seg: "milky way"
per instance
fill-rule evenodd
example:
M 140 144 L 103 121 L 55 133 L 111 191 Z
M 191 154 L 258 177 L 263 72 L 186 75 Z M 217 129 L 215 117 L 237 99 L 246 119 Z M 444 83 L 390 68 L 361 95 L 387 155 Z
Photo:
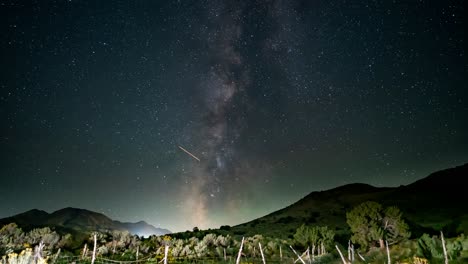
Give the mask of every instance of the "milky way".
M 240 166 L 239 162 L 246 162 L 235 158 L 235 146 L 238 142 L 244 123 L 241 116 L 235 116 L 238 110 L 246 107 L 245 91 L 250 84 L 249 67 L 239 50 L 243 37 L 242 17 L 245 15 L 241 5 L 217 3 L 204 10 L 208 19 L 207 31 L 203 32 L 207 47 L 210 64 L 197 87 L 203 107 L 198 121 L 200 128 L 186 132 L 193 136 L 189 139 L 201 151 L 202 159 L 201 164 L 194 164 L 190 177 L 189 185 L 183 187 L 184 199 L 184 206 L 181 211 L 188 214 L 191 224 L 205 227 L 213 225 L 209 219 L 210 212 L 208 209 L 219 203 L 226 204 L 227 201 L 234 201 L 234 197 L 229 192 L 226 187 L 237 190 L 239 186 L 232 186 L 238 184 L 239 178 L 244 176 L 235 168 Z M 225 209 L 232 211 L 232 206 Z

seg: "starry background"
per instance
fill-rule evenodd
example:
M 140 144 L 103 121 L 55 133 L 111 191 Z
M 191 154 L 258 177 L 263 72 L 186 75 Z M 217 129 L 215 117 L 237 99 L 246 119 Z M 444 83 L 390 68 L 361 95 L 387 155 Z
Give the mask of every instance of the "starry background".
M 120 221 L 144 221 L 174 231 L 238 224 L 261 216 L 288 205 L 311 192 L 356 182 L 368 183 L 377 186 L 396 186 L 413 182 L 437 170 L 468 162 L 468 65 L 466 57 L 466 19 L 463 1 L 261 1 L 90 1 L 73 0 L 69 1 L 1 1 L 0 130 L 0 218 L 35 208 L 52 211 L 69 206 L 98 211 Z M 200 159 L 196 160 L 177 147 L 182 146 Z

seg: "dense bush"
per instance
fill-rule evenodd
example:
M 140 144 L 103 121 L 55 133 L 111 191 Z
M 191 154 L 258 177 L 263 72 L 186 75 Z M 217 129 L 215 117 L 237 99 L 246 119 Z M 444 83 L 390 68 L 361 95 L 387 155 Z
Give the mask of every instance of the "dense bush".
M 357 206 L 346 214 L 347 222 L 350 227 L 353 234 L 351 240 L 366 249 L 370 246 L 378 246 L 383 249 L 385 239 L 389 245 L 397 244 L 409 238 L 410 236 L 409 228 L 403 219 L 401 211 L 396 207 L 391 206 L 384 209 L 381 205 L 375 202 L 369 201 Z

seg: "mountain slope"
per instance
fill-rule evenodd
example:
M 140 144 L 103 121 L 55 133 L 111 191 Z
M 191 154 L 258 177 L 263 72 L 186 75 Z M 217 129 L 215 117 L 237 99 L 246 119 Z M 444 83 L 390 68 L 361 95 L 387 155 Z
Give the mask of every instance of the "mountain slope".
M 139 221 L 141 222 L 133 223 L 123 223 L 117 222 L 119 225 L 123 227 L 131 233 L 146 237 L 154 234 L 161 235 L 165 234 L 169 234 L 172 232 L 167 229 L 159 228 L 157 228 L 149 224 L 144 221 Z
M 84 230 L 96 230 L 111 229 L 122 230 L 123 228 L 115 222 L 106 216 L 102 214 L 83 209 L 72 208 L 68 207 L 54 212 L 49 215 L 44 222 L 45 225 L 62 226 L 75 229 Z
M 46 212 L 41 210 L 33 209 L 23 213 L 2 219 L 0 219 L 0 226 L 3 226 L 4 224 L 13 223 L 13 222 L 20 226 L 24 226 L 28 228 L 37 226 L 36 225 L 35 223 L 41 223 L 45 221 L 49 214 Z
M 87 232 L 113 230 L 126 230 L 133 234 L 141 236 L 158 235 L 172 233 L 166 229 L 157 228 L 142 221 L 135 223 L 124 223 L 112 220 L 103 214 L 83 209 L 73 208 L 68 207 L 68 208 L 61 209 L 50 214 L 46 212 L 35 209 L 7 218 L 0 219 L 0 226 L 13 222 L 22 228 L 26 230 L 38 227 L 43 227 L 45 226 L 54 227 L 59 230 L 73 230 L 79 232 Z
M 413 235 L 418 236 L 423 232 L 429 232 L 442 229 L 451 234 L 463 232 L 468 233 L 468 209 L 467 211 L 468 197 L 464 192 L 466 188 L 462 183 L 463 179 L 468 176 L 468 164 L 454 168 L 440 171 L 432 174 L 425 178 L 408 185 L 394 188 L 379 188 L 364 184 L 350 184 L 325 191 L 313 192 L 292 205 L 257 219 L 231 228 L 231 232 L 238 234 L 252 235 L 256 233 L 274 237 L 280 237 L 291 236 L 301 224 L 318 225 L 326 225 L 336 230 L 338 237 L 349 237 L 349 231 L 346 221 L 346 212 L 361 203 L 370 200 L 378 202 L 385 206 L 394 205 L 399 207 L 411 228 Z

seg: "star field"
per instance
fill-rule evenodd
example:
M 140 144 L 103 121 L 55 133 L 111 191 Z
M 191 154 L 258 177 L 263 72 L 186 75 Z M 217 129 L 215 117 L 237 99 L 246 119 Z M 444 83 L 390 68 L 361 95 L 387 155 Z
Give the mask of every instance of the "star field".
M 410 183 L 437 170 L 468 162 L 468 65 L 466 57 L 466 19 L 462 1 L 368 2 L 328 1 L 85 1 L 5 1 L 0 4 L 1 29 L 0 114 L 2 118 L 0 134 L 0 218 L 35 208 L 51 211 L 70 206 L 97 211 L 121 221 L 144 221 L 175 231 L 240 224 L 286 206 L 312 192 L 361 181 L 377 186 L 396 186 Z M 180 150 L 179 145 L 194 154 L 200 161 Z

